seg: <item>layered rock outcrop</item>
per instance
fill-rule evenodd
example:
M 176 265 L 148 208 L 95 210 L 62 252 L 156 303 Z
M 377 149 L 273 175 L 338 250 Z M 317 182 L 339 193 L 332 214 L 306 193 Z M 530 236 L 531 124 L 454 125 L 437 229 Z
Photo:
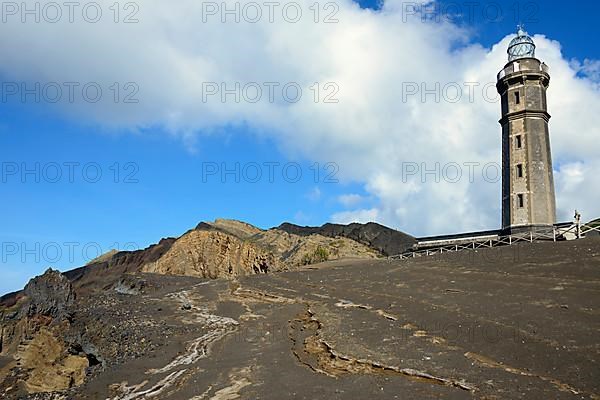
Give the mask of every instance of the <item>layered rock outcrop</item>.
M 375 258 L 382 255 L 365 245 L 344 237 L 328 237 L 317 234 L 302 236 L 276 229 L 263 230 L 240 221 L 220 219 L 210 223 L 202 223 L 176 240 L 167 252 L 155 261 L 143 265 L 140 271 L 152 273 L 195 276 L 207 278 L 235 277 L 239 276 L 288 270 L 315 262 L 345 258 Z
M 215 230 L 192 230 L 178 239 L 168 251 L 156 261 L 145 264 L 142 268 L 142 272 L 177 275 L 195 276 L 214 279 L 222 277 L 231 277 L 280 270 L 279 264 L 273 254 L 249 242 L 242 240 L 235 236 Z

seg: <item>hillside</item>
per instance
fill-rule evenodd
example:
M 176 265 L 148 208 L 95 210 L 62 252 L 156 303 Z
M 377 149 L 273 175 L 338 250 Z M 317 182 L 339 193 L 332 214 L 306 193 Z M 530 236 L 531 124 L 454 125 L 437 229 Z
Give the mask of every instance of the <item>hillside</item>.
M 63 273 L 71 281 L 76 292 L 86 292 L 109 287 L 117 282 L 124 273 L 144 272 L 174 275 L 194 276 L 204 278 L 233 278 L 245 275 L 291 270 L 311 263 L 344 258 L 375 258 L 384 256 L 376 246 L 370 247 L 367 241 L 360 242 L 344 235 L 333 235 L 330 231 L 325 235 L 304 232 L 300 235 L 276 228 L 263 230 L 241 221 L 219 219 L 213 222 L 202 222 L 178 238 L 165 238 L 143 250 L 116 252 L 112 251 L 93 260 L 85 266 Z M 0 304 L 10 304 L 21 294 L 17 292 L 0 298 Z M 353 224 L 352 232 L 357 232 L 360 228 L 360 224 Z
M 307 242 L 283 231 L 255 231 L 250 227 L 229 222 L 215 222 L 190 231 L 178 239 L 166 239 L 144 251 L 113 255 L 110 267 L 101 263 L 91 266 L 93 274 L 80 270 L 65 274 L 50 270 L 30 282 L 14 304 L 0 306 L 0 394 L 5 399 L 163 399 L 168 400 L 396 398 L 421 399 L 594 399 L 600 396 L 598 357 L 600 270 L 600 239 L 592 238 L 566 242 L 529 243 L 400 261 L 369 258 L 331 261 L 275 273 L 252 273 L 244 268 L 272 263 L 280 268 L 297 263 L 293 255 L 306 251 Z M 200 276 L 220 273 L 215 263 L 220 253 L 241 260 L 242 269 L 224 273 L 227 279 L 205 279 Z M 202 257 L 192 250 L 204 242 L 206 249 L 222 250 Z M 153 264 L 161 274 L 139 272 Z M 312 239 L 323 245 L 334 245 L 318 237 Z M 110 277 L 110 268 L 125 273 Z
M 302 236 L 309 236 L 315 234 L 328 237 L 344 237 L 356 241 L 376 250 L 387 256 L 400 254 L 411 248 L 416 242 L 415 238 L 402 232 L 372 222 L 365 224 L 354 223 L 347 225 L 333 224 L 329 223 L 325 224 L 320 227 L 303 227 L 288 223 L 283 223 L 275 229 Z

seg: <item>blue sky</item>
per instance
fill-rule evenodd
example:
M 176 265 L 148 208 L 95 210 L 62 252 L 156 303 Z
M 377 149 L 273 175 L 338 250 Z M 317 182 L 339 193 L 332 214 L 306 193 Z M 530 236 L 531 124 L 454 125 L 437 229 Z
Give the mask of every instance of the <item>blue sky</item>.
M 361 186 L 351 182 L 341 182 L 333 164 L 318 163 L 302 158 L 285 158 L 271 140 L 259 138 L 241 128 L 231 129 L 226 136 L 204 137 L 190 148 L 180 140 L 161 132 L 130 133 L 110 132 L 87 125 L 79 125 L 27 104 L 10 104 L 0 109 L 0 145 L 4 170 L 0 179 L 0 195 L 2 199 L 0 240 L 3 244 L 1 272 L 9 281 L 0 282 L 0 293 L 18 289 L 31 276 L 50 266 L 66 269 L 80 265 L 113 248 L 129 250 L 146 247 L 163 237 L 178 236 L 201 221 L 211 221 L 217 218 L 229 218 L 247 221 L 264 228 L 276 226 L 285 221 L 294 221 L 300 224 L 320 224 L 341 207 L 336 198 L 347 191 L 361 192 Z
M 596 28 L 598 11 L 600 7 L 597 2 L 589 1 L 575 2 L 571 3 L 557 0 L 540 1 L 526 0 L 478 1 L 463 1 L 441 0 L 436 7 L 431 9 L 453 14 L 452 21 L 473 29 L 472 40 L 488 47 L 497 42 L 499 38 L 515 30 L 518 24 L 522 23 L 529 32 L 536 33 L 541 33 L 562 43 L 564 52 L 567 57 L 599 59 L 600 55 L 600 45 L 592 39 L 598 32 Z M 382 2 L 367 0 L 357 2 L 364 8 L 379 9 Z
M 0 181 L 0 240 L 2 244 L 0 293 L 18 289 L 32 276 L 50 266 L 64 270 L 78 266 L 102 252 L 115 247 L 121 249 L 142 248 L 166 236 L 178 236 L 201 221 L 228 218 L 243 220 L 263 228 L 268 228 L 286 221 L 309 225 L 318 225 L 330 221 L 333 215 L 353 207 L 369 208 L 377 206 L 379 200 L 365 189 L 365 182 L 351 178 L 321 157 L 317 162 L 304 152 L 294 150 L 271 135 L 262 135 L 247 126 L 238 124 L 223 127 L 216 133 L 185 140 L 161 127 L 147 127 L 142 130 L 112 129 L 60 112 L 53 105 L 14 101 L 0 102 L 0 161 L 4 164 Z M 483 17 L 480 10 L 471 18 L 457 18 L 454 22 L 470 31 L 469 43 L 478 43 L 488 48 L 515 30 L 514 6 L 529 14 L 522 18 L 528 31 L 560 41 L 565 59 L 600 59 L 600 43 L 592 38 L 600 8 L 597 2 L 587 2 L 571 7 L 562 2 L 511 1 L 502 3 L 504 16 L 495 22 Z M 222 179 L 219 174 L 202 177 L 207 168 L 235 168 L 235 164 L 248 168 L 249 178 L 237 182 L 231 174 Z M 339 197 L 350 193 L 356 195 L 356 201 L 340 201 Z M 251 182 L 257 164 L 263 176 L 256 182 Z M 379 9 L 375 2 L 360 2 L 361 7 Z M 273 181 L 268 178 L 269 168 L 265 163 L 273 163 Z M 38 172 L 23 175 L 23 168 L 35 169 L 38 165 Z M 442 9 L 464 3 L 442 2 Z M 53 183 L 57 165 L 62 178 Z M 297 166 L 303 176 L 296 181 L 295 173 Z M 98 167 L 103 175 L 94 182 Z M 398 222 L 396 228 L 412 231 Z M 127 104 L 122 104 L 121 112 L 127 113 Z M 284 166 L 290 168 L 286 176 L 283 171 Z

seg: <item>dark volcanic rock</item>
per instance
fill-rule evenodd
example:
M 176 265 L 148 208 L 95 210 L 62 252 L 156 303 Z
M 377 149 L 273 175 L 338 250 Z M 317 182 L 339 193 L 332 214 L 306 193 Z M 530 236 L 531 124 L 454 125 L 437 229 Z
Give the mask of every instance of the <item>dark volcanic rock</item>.
M 348 225 L 344 225 L 327 223 L 320 227 L 303 227 L 289 223 L 284 223 L 275 228 L 286 232 L 304 236 L 315 234 L 331 237 L 345 237 L 366 245 L 388 256 L 399 254 L 411 248 L 416 242 L 415 238 L 407 234 L 384 226 L 376 223 L 371 222 L 366 224 L 353 223 Z
M 115 254 L 107 261 L 92 263 L 82 267 L 65 272 L 64 274 L 73 284 L 77 292 L 88 289 L 108 288 L 117 283 L 123 274 L 138 272 L 143 265 L 147 263 L 156 261 L 170 249 L 177 239 L 175 238 L 166 238 L 160 240 L 159 244 L 154 244 L 143 250 L 131 251 L 122 251 Z
M 575 241 L 531 243 L 434 255 L 407 260 L 345 259 L 281 273 L 240 276 L 234 281 L 140 273 L 115 280 L 118 287 L 144 289 L 138 296 L 124 296 L 103 281 L 92 296 L 77 295 L 70 323 L 44 324 L 49 318 L 38 318 L 39 331 L 28 329 L 37 319 L 32 317 L 15 327 L 12 320 L 0 332 L 7 344 L 0 358 L 0 393 L 3 399 L 130 399 L 153 398 L 164 400 L 210 399 L 374 399 L 595 399 L 600 394 L 598 361 L 600 240 L 589 238 Z M 54 294 L 62 279 L 53 271 L 29 284 L 26 295 L 40 299 L 46 291 Z M 38 387 L 55 393 L 31 393 Z M 65 385 L 64 373 L 75 378 Z
M 24 289 L 24 293 L 28 300 L 28 306 L 22 309 L 22 313 L 31 316 L 37 314 L 48 316 L 55 318 L 66 314 L 67 310 L 72 304 L 75 298 L 71 283 L 63 274 L 55 270 L 49 269 L 42 275 L 31 279 Z
M 128 274 L 123 276 L 113 287 L 114 291 L 120 294 L 129 295 L 138 295 L 143 293 L 145 289 L 147 284 L 145 280 L 136 277 Z
M 207 230 L 211 231 L 214 230 L 218 230 L 214 226 L 208 223 L 204 222 L 200 222 L 195 228 L 197 230 Z

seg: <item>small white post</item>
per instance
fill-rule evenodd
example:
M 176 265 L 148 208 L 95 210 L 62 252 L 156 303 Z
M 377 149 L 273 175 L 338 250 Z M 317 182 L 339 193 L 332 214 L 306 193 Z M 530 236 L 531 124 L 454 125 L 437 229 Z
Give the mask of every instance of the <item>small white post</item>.
M 581 218 L 581 214 L 576 210 L 575 211 L 576 232 L 576 238 L 579 239 L 581 238 L 581 223 L 580 225 Z

